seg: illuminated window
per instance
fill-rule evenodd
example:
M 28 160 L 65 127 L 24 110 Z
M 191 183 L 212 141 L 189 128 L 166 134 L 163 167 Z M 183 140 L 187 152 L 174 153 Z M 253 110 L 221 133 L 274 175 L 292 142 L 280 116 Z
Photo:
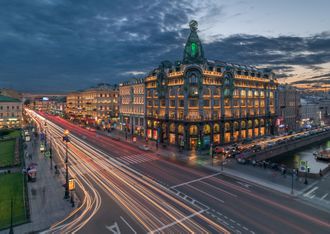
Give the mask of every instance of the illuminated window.
M 225 129 L 226 133 L 228 131 L 230 131 L 230 124 L 229 123 L 225 123 L 225 127 L 224 125 Z
M 214 128 L 214 133 L 219 133 L 220 132 L 220 128 L 219 124 L 214 124 L 213 130 Z
M 191 127 L 190 125 L 189 133 L 190 131 L 190 135 L 197 135 L 198 133 L 198 127 L 196 125 L 192 125 Z
M 179 125 L 178 128 L 178 133 L 183 135 L 184 133 L 184 126 L 183 125 Z

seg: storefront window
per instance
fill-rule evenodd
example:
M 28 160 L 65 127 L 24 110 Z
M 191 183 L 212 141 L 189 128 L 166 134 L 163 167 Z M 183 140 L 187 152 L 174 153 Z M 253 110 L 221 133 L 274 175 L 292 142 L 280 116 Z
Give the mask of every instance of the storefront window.
M 219 133 L 220 132 L 220 128 L 219 124 L 214 124 L 214 133 Z
M 210 125 L 206 124 L 205 126 L 204 124 L 204 134 L 210 134 L 211 133 L 211 129 Z
M 213 143 L 216 144 L 220 144 L 220 134 L 214 134 L 213 139 Z

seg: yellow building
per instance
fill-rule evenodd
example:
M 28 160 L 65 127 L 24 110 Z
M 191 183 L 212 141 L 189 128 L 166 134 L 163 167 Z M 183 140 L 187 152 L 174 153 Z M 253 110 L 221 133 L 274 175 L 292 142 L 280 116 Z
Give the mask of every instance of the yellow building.
M 96 87 L 90 88 L 82 91 L 72 92 L 67 95 L 67 102 L 66 113 L 72 120 L 76 119 L 81 121 L 87 124 L 91 124 L 102 125 L 106 127 L 111 123 L 117 122 L 119 109 L 118 106 L 118 101 L 119 91 L 118 86 L 113 86 L 105 84 L 101 84 Z

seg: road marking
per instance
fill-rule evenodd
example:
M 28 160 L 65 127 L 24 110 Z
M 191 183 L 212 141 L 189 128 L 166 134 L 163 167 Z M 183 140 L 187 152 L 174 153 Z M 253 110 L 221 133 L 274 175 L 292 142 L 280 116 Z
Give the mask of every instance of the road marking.
M 313 193 L 314 191 L 318 189 L 317 185 L 316 187 L 315 187 L 308 192 L 303 195 L 306 197 L 311 197 L 309 195 Z
M 193 180 L 179 184 L 171 187 L 172 188 L 174 188 L 189 184 L 197 181 L 201 181 L 201 180 L 213 177 L 218 175 L 222 173 L 220 172 L 210 175 L 206 176 Z
M 120 217 L 125 224 L 133 231 L 133 233 L 137 234 L 137 233 L 127 221 L 121 216 Z
M 163 226 L 163 227 L 157 229 L 150 232 L 148 233 L 154 233 L 159 232 L 167 228 L 175 225 L 191 218 L 200 214 L 204 212 L 206 210 L 201 210 L 201 211 L 194 213 L 179 220 Z
M 238 181 L 236 181 L 237 183 L 247 188 L 250 188 L 251 185 L 249 184 Z
M 328 193 L 325 194 L 325 195 L 321 197 L 321 201 L 322 200 L 328 196 Z
M 234 197 L 236 197 L 238 196 L 234 194 L 226 191 L 213 185 L 208 183 L 204 181 L 199 181 L 202 183 L 214 188 L 228 194 Z
M 224 203 L 224 201 L 218 198 L 203 191 L 191 185 L 187 185 L 190 187 L 208 196 L 222 203 Z
M 115 234 L 120 234 L 121 233 L 118 225 L 116 221 L 114 224 L 110 226 L 106 226 L 106 228 L 110 231 Z

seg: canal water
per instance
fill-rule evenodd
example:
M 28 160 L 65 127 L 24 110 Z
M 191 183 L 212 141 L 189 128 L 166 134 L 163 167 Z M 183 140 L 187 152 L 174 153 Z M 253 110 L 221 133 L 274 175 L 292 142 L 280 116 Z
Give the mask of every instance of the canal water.
M 297 168 L 299 167 L 299 163 L 301 160 L 306 161 L 308 161 L 308 167 L 310 167 L 310 172 L 313 173 L 319 173 L 320 169 L 322 169 L 326 168 L 329 162 L 325 161 L 316 160 L 313 154 L 313 152 L 327 149 L 330 150 L 330 139 L 327 140 L 322 142 L 319 142 L 294 151 L 280 155 L 274 158 L 270 159 L 271 162 L 274 162 L 285 165 L 289 168 Z

